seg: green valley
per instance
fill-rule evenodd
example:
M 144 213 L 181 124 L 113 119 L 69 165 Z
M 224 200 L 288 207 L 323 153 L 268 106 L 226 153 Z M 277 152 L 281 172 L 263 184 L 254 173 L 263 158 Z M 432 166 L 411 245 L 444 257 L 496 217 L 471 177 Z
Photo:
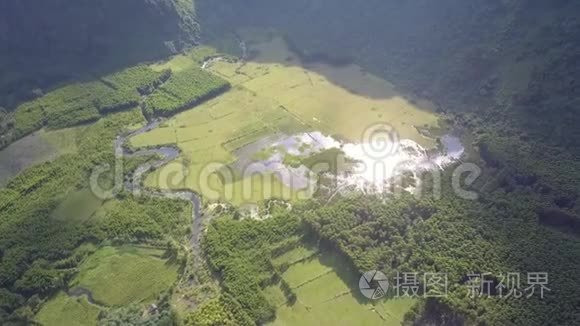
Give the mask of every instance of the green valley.
M 580 4 L 570 0 L 443 0 L 439 1 L 349 0 L 126 0 L 122 1 L 22 0 L 0 4 L 0 326 L 251 326 L 256 325 L 511 326 L 580 325 L 580 155 L 579 102 Z

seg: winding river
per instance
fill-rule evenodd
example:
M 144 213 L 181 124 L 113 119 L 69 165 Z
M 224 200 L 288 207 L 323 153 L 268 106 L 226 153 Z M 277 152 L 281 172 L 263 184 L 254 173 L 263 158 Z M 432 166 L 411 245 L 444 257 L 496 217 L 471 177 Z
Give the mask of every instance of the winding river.
M 135 151 L 131 150 L 127 143 L 130 138 L 149 131 L 159 126 L 163 119 L 157 119 L 148 122 L 145 126 L 133 131 L 123 133 L 117 137 L 114 143 L 115 154 L 121 153 L 123 158 L 143 156 L 156 156 L 160 158 L 143 164 L 138 167 L 133 174 L 132 178 L 124 180 L 124 188 L 135 195 L 145 195 L 154 197 L 185 200 L 192 203 L 192 231 L 190 241 L 190 245 L 195 262 L 200 256 L 200 244 L 202 225 L 201 201 L 199 196 L 194 192 L 187 190 L 177 190 L 173 191 L 165 190 L 155 190 L 144 187 L 141 181 L 146 173 L 161 167 L 162 166 L 177 158 L 180 154 L 180 150 L 175 146 L 163 146 L 151 149 L 146 149 Z M 67 290 L 67 294 L 72 297 L 77 297 L 86 296 L 88 302 L 98 305 L 102 305 L 94 299 L 92 292 L 86 288 L 77 286 Z
M 154 197 L 185 200 L 192 203 L 192 233 L 190 243 L 194 256 L 198 255 L 200 247 L 200 240 L 202 224 L 201 200 L 198 194 L 189 190 L 154 190 L 144 187 L 142 182 L 144 174 L 159 168 L 168 163 L 178 158 L 181 152 L 177 146 L 163 146 L 150 149 L 146 149 L 135 151 L 130 150 L 126 144 L 130 138 L 150 131 L 158 127 L 163 120 L 157 119 L 148 122 L 144 127 L 118 136 L 114 145 L 116 153 L 122 153 L 122 157 L 153 156 L 158 156 L 159 159 L 142 164 L 134 171 L 132 180 L 125 180 L 125 189 L 128 191 L 138 195 L 143 194 Z
M 157 128 L 163 121 L 163 119 L 155 119 L 150 121 L 144 126 L 134 131 L 126 132 L 118 136 L 115 142 L 114 147 L 115 153 L 121 153 L 123 157 L 154 156 L 160 157 L 159 159 L 142 164 L 137 168 L 133 174 L 132 179 L 124 181 L 125 190 L 138 195 L 143 194 L 154 197 L 185 200 L 192 203 L 192 232 L 190 242 L 194 257 L 198 257 L 200 249 L 200 240 L 202 228 L 202 224 L 201 197 L 196 193 L 187 189 L 179 190 L 155 190 L 144 187 L 141 181 L 146 173 L 153 171 L 178 158 L 181 153 L 180 149 L 176 146 L 163 146 L 152 148 L 133 151 L 127 145 L 129 139 Z M 202 69 L 206 69 L 213 63 L 220 60 L 224 60 L 222 56 L 207 58 L 201 65 Z M 245 43 L 240 40 L 240 47 L 245 50 Z

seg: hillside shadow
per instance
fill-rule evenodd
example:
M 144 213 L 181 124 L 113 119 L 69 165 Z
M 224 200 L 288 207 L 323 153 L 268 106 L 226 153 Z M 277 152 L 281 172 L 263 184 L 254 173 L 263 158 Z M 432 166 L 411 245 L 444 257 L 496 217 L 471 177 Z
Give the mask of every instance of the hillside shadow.
M 0 106 L 13 111 L 18 105 L 31 100 L 38 96 L 38 91 L 45 95 L 51 91 L 70 84 L 94 81 L 132 66 L 145 63 L 161 60 L 172 54 L 165 46 L 146 45 L 137 44 L 132 50 L 128 45 L 107 51 L 86 52 L 81 55 L 48 56 L 44 57 L 33 54 L 27 54 L 17 57 L 2 58 L 0 66 Z
M 359 287 L 359 281 L 360 275 L 356 268 L 350 259 L 335 249 L 329 244 L 322 242 L 320 245 L 320 253 L 317 257 L 319 262 L 323 265 L 331 268 L 350 290 L 349 296 L 350 295 L 360 304 L 368 304 L 372 302 L 369 298 L 364 297 Z
M 353 58 L 336 54 L 331 55 L 324 53 L 307 53 L 299 49 L 289 38 L 272 31 L 251 30 L 232 33 L 222 37 L 227 40 L 228 45 L 224 46 L 223 41 L 209 41 L 219 50 L 242 58 L 243 62 L 303 69 L 311 84 L 315 82 L 314 78 L 323 78 L 330 83 L 343 89 L 354 95 L 373 100 L 388 100 L 398 98 L 403 100 L 413 107 L 424 111 L 435 112 L 441 110 L 434 104 L 413 94 L 404 92 L 392 83 L 368 71 L 355 63 Z

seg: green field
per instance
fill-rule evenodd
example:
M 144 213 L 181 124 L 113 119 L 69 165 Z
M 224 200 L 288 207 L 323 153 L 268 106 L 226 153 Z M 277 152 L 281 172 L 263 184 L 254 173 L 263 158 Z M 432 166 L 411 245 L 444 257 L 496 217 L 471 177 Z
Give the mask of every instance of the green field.
M 205 46 L 201 45 L 194 48 L 185 54 L 174 55 L 171 59 L 153 64 L 150 67 L 152 70 L 160 72 L 169 69 L 175 73 L 185 70 L 189 68 L 201 66 L 204 60 L 210 57 L 212 57 L 218 54 L 215 48 L 209 46 Z
M 416 301 L 412 299 L 402 299 L 380 300 L 375 302 L 363 301 L 357 293 L 358 279 L 358 274 L 354 271 L 347 268 L 348 264 L 333 253 L 325 251 L 321 254 L 292 265 L 283 273 L 282 277 L 290 286 L 298 298 L 293 305 L 286 304 L 284 295 L 278 285 L 270 286 L 264 290 L 266 297 L 277 306 L 276 318 L 270 325 L 400 325 L 404 315 Z M 310 257 L 314 252 L 303 247 L 298 247 L 279 257 L 274 262 L 281 264 L 286 257 L 286 263 L 291 263 L 306 257 Z
M 292 250 L 286 252 L 272 259 L 272 263 L 276 266 L 279 266 L 283 264 L 293 264 L 301 260 L 312 256 L 318 253 L 318 250 L 314 248 L 304 246 L 300 246 Z
M 77 298 L 70 297 L 66 294 L 62 292 L 42 306 L 36 317 L 36 321 L 45 326 L 92 326 L 96 325 L 100 309 L 98 306 L 90 304 L 85 297 Z
M 209 69 L 230 82 L 234 86 L 232 90 L 191 110 L 178 114 L 156 129 L 132 139 L 132 145 L 136 147 L 170 144 L 177 144 L 184 154 L 180 159 L 151 174 L 146 181 L 146 185 L 168 189 L 188 188 L 198 192 L 210 200 L 222 199 L 236 204 L 253 203 L 269 198 L 296 199 L 297 191 L 286 189 L 276 177 L 261 181 L 254 176 L 219 178 L 211 172 L 213 163 L 229 164 L 237 160 L 232 151 L 271 135 L 290 134 L 306 131 L 318 131 L 354 142 L 359 142 L 366 128 L 380 121 L 391 124 L 398 132 L 401 138 L 410 138 L 427 147 L 434 145 L 433 140 L 421 136 L 415 126 L 435 126 L 438 120 L 430 104 L 423 101 L 409 101 L 395 91 L 391 84 L 363 71 L 357 66 L 334 67 L 320 64 L 306 67 L 301 65 L 298 58 L 291 52 L 281 38 L 274 38 L 264 42 L 252 44 L 252 49 L 260 54 L 250 62 L 244 63 L 224 61 L 215 62 Z M 186 66 L 186 60 L 196 61 L 186 56 L 180 56 L 159 67 Z M 251 179 L 254 185 L 244 192 L 243 179 Z M 290 58 L 294 65 L 279 64 Z
M 132 145 L 136 147 L 163 144 L 177 144 L 183 151 L 182 160 L 168 165 L 152 173 L 145 182 L 149 186 L 164 188 L 189 188 L 200 192 L 209 200 L 225 199 L 238 204 L 248 201 L 255 202 L 264 199 L 263 193 L 271 192 L 273 197 L 281 197 L 292 192 L 281 184 L 276 178 L 272 178 L 270 183 L 265 183 L 256 176 L 252 182 L 251 194 L 242 195 L 243 182 L 232 177 L 232 182 L 228 184 L 232 196 L 228 195 L 226 188 L 215 175 L 202 180 L 203 170 L 211 163 L 229 164 L 236 159 L 231 152 L 239 147 L 260 139 L 285 127 L 286 131 L 299 130 L 300 124 L 291 116 L 280 110 L 276 110 L 275 102 L 266 98 L 256 97 L 245 89 L 235 89 L 202 105 L 198 108 L 181 113 L 156 130 L 136 137 L 132 140 Z
M 71 281 L 71 287 L 82 287 L 91 291 L 96 302 L 102 303 L 108 306 L 119 306 L 131 303 L 146 303 L 154 300 L 158 294 L 166 290 L 176 281 L 178 274 L 178 265 L 161 258 L 164 252 L 163 250 L 125 246 L 120 248 L 110 247 L 103 247 L 87 258 L 80 266 L 78 275 Z

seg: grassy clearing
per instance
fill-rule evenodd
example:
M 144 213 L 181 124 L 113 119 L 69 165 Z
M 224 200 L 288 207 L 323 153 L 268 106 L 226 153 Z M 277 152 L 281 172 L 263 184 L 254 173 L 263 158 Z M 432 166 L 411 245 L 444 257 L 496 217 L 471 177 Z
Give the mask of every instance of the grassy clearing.
M 237 158 L 230 152 L 239 147 L 251 143 L 277 131 L 280 126 L 285 127 L 285 131 L 298 130 L 301 126 L 293 117 L 278 109 L 274 101 L 258 97 L 244 89 L 235 89 L 217 98 L 209 101 L 192 110 L 181 113 L 168 121 L 165 125 L 150 132 L 137 136 L 130 141 L 134 147 L 176 143 L 183 152 L 182 159 L 152 173 L 145 182 L 149 186 L 164 188 L 189 188 L 199 192 L 211 200 L 226 199 L 225 188 L 229 186 L 236 198 L 229 198 L 231 202 L 240 203 L 245 202 L 242 194 L 243 180 L 234 181 L 235 175 L 231 178 L 233 182 L 224 185 L 216 176 L 208 180 L 200 178 L 205 168 L 212 162 L 226 164 L 232 163 Z M 271 192 L 273 196 L 283 196 L 282 192 L 293 193 L 273 177 L 271 183 L 262 185 L 257 176 L 248 201 L 253 202 L 263 199 L 262 190 Z M 206 180 L 208 184 L 203 184 L 201 180 Z
M 166 61 L 156 63 L 150 66 L 152 70 L 160 72 L 169 69 L 175 73 L 194 67 L 199 67 L 206 59 L 217 55 L 216 49 L 208 46 L 199 46 L 194 48 L 185 54 L 181 54 L 173 56 L 172 58 Z
M 268 287 L 264 291 L 267 298 L 278 307 L 276 314 L 276 318 L 270 325 L 400 325 L 404 315 L 416 301 L 412 299 L 394 299 L 386 301 L 382 300 L 374 302 L 362 301 L 359 294 L 353 290 L 358 284 L 358 274 L 347 268 L 348 264 L 335 254 L 330 252 L 323 252 L 322 254 L 293 265 L 282 275 L 283 279 L 290 284 L 297 297 L 296 303 L 289 305 L 285 304 L 285 299 L 281 290 L 277 285 Z M 298 247 L 277 258 L 277 263 L 291 263 L 313 252 L 304 248 Z
M 162 250 L 139 248 L 126 246 L 121 248 L 105 247 L 100 249 L 88 258 L 79 268 L 80 272 L 72 282 L 72 286 L 79 286 L 90 290 L 95 300 L 109 306 L 119 306 L 131 303 L 152 301 L 159 294 L 170 287 L 177 278 L 178 266 L 160 257 L 164 254 Z
M 40 163 L 52 160 L 60 155 L 68 153 L 73 153 L 77 151 L 76 141 L 77 135 L 83 131 L 84 127 L 77 127 L 54 131 L 41 130 L 15 142 L 4 149 L 0 151 L 0 186 L 4 185 L 8 180 L 27 168 Z
M 328 273 L 332 272 L 332 266 L 322 264 L 316 256 L 315 259 L 303 262 L 300 262 L 289 267 L 287 271 L 283 274 L 284 279 L 288 282 L 291 288 L 296 288 L 302 286 L 304 282 L 306 282 L 318 277 L 321 277 L 328 274 Z
M 41 309 L 36 316 L 36 321 L 45 326 L 93 326 L 97 324 L 97 320 L 100 310 L 97 306 L 90 304 L 85 297 L 76 298 L 70 297 L 62 291 L 53 298 L 43 305 Z
M 169 69 L 174 72 L 179 72 L 194 66 L 194 61 L 187 55 L 182 54 L 172 57 L 169 61 L 156 63 L 150 66 L 154 71 L 162 71 L 166 69 Z
M 68 195 L 66 199 L 52 212 L 52 216 L 57 220 L 61 220 L 69 222 L 74 221 L 79 222 L 83 222 L 89 219 L 102 205 L 103 201 L 95 196 L 89 189 L 82 189 L 84 190 L 76 191 Z
M 300 246 L 292 250 L 286 252 L 272 259 L 272 263 L 276 266 L 279 266 L 285 263 L 290 264 L 294 264 L 294 263 L 314 255 L 319 251 L 312 247 Z
M 76 142 L 77 136 L 81 134 L 85 130 L 84 126 L 70 128 L 50 131 L 41 130 L 39 133 L 45 140 L 53 146 L 58 149 L 59 153 L 72 153 L 77 151 L 77 144 Z
M 210 200 L 221 199 L 237 204 L 252 203 L 273 197 L 291 200 L 298 197 L 295 191 L 287 189 L 275 178 L 254 187 L 251 192 L 241 193 L 244 179 L 256 181 L 254 176 L 232 176 L 231 180 L 203 174 L 204 168 L 213 163 L 230 164 L 238 158 L 232 153 L 243 146 L 274 134 L 291 134 L 304 131 L 320 131 L 328 135 L 336 135 L 348 141 L 359 142 L 366 128 L 378 122 L 389 123 L 397 130 L 401 138 L 410 138 L 427 147 L 434 145 L 433 140 L 420 135 L 415 126 L 436 126 L 437 118 L 428 104 L 418 101 L 409 101 L 395 91 L 393 85 L 363 71 L 357 66 L 333 67 L 326 65 L 303 66 L 280 37 L 272 37 L 272 33 L 258 34 L 257 40 L 249 42 L 252 52 L 259 53 L 251 62 L 241 63 L 223 61 L 215 62 L 209 69 L 235 86 L 232 90 L 193 109 L 176 115 L 163 126 L 132 139 L 132 145 L 136 147 L 166 144 L 177 144 L 183 152 L 183 157 L 150 175 L 145 184 L 166 189 L 188 188 L 200 193 Z M 196 62 L 189 57 L 176 57 L 164 65 L 158 65 L 156 69 L 174 66 L 185 67 L 188 60 L 193 66 Z M 226 195 L 228 191 L 234 192 L 231 196 Z
M 260 95 L 274 99 L 291 113 L 313 129 L 332 135 L 337 134 L 353 142 L 360 142 L 365 128 L 377 122 L 390 123 L 402 138 L 412 139 L 427 147 L 433 145 L 432 140 L 426 139 L 417 132 L 415 126 L 437 125 L 437 118 L 432 112 L 432 106 L 425 102 L 418 101 L 414 103 L 406 99 L 394 89 L 394 86 L 386 81 L 362 71 L 360 67 L 353 65 L 338 67 L 322 64 L 299 66 L 299 59 L 290 52 L 282 38 L 274 38 L 270 42 L 254 45 L 259 54 L 254 60 L 241 67 L 237 67 L 237 75 L 250 76 L 243 83 L 244 87 Z M 212 69 L 217 73 L 221 73 L 222 66 L 235 65 L 226 62 Z M 288 58 L 292 58 L 292 65 L 283 64 Z M 229 76 L 230 70 L 226 70 L 225 77 Z
M 415 301 L 408 299 L 393 300 L 373 305 L 369 304 L 363 305 L 359 303 L 348 294 L 330 301 L 323 302 L 314 307 L 305 305 L 300 302 L 300 296 L 297 303 L 293 307 L 283 306 L 277 310 L 277 319 L 270 325 L 342 325 L 346 326 L 351 325 L 366 325 L 373 326 L 380 325 L 391 326 L 400 325 L 404 315 L 413 305 Z

